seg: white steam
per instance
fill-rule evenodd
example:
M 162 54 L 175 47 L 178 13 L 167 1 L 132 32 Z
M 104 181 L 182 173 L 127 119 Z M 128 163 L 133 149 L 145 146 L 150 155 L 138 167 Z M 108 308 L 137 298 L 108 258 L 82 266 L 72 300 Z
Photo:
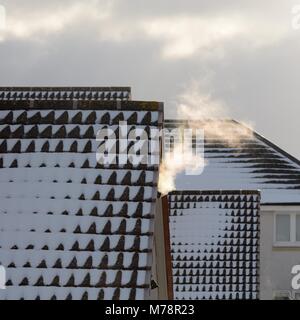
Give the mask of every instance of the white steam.
M 240 148 L 244 139 L 252 139 L 254 133 L 249 124 L 245 125 L 228 119 L 228 109 L 223 103 L 212 98 L 210 94 L 203 93 L 203 88 L 197 83 L 193 83 L 190 87 L 181 94 L 178 98 L 177 116 L 178 120 L 186 120 L 186 126 L 195 131 L 203 130 L 206 139 L 214 139 L 219 141 L 231 148 Z M 176 176 L 184 171 L 188 168 L 194 170 L 199 173 L 199 179 L 201 179 L 200 175 L 204 169 L 206 162 L 204 158 L 204 151 L 202 154 L 194 153 L 192 149 L 185 145 L 183 141 L 179 139 L 174 146 L 173 150 L 165 152 L 162 163 L 160 167 L 160 175 L 158 189 L 164 195 L 172 191 L 176 190 Z M 178 128 L 183 132 L 184 128 Z

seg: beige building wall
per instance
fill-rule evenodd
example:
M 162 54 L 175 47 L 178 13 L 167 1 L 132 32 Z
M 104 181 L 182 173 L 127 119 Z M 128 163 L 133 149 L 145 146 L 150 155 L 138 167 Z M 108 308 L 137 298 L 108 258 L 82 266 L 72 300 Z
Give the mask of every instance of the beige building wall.
M 292 288 L 291 281 L 294 276 L 291 272 L 293 265 L 300 265 L 300 247 L 280 247 L 275 245 L 274 237 L 275 229 L 275 213 L 294 212 L 300 212 L 300 207 L 276 206 L 271 207 L 265 206 L 261 206 L 261 233 L 260 264 L 260 298 L 263 300 L 273 300 L 277 291 L 277 296 L 280 291 L 285 295 L 288 295 L 292 298 L 299 294 L 300 296 L 300 290 L 295 292 Z

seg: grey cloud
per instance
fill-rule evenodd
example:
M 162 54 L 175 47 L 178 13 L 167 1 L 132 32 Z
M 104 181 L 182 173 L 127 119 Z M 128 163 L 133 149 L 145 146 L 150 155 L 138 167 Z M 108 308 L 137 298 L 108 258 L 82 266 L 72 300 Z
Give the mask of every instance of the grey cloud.
M 59 32 L 43 35 L 42 41 L 12 37 L 0 44 L 0 85 L 132 85 L 134 98 L 165 101 L 167 117 L 176 117 L 176 102 L 178 94 L 193 80 L 200 80 L 211 77 L 207 90 L 217 99 L 229 106 L 230 116 L 235 118 L 253 122 L 257 130 L 296 156 L 300 157 L 299 144 L 296 137 L 300 137 L 300 127 L 298 123 L 300 98 L 298 84 L 299 73 L 297 71 L 300 53 L 300 31 L 295 31 L 290 28 L 290 11 L 294 2 L 285 0 L 279 1 L 239 1 L 184 1 L 174 0 L 164 1 L 116 0 L 108 23 L 101 24 L 96 21 L 78 21 Z M 183 59 L 166 59 L 161 56 L 162 49 L 166 44 L 166 38 L 152 37 L 138 30 L 132 30 L 142 21 L 174 18 L 184 16 L 206 18 L 239 16 L 249 22 L 255 36 L 241 34 L 221 44 L 215 42 L 214 47 L 208 49 L 209 53 L 219 50 L 221 55 L 204 55 L 201 50 Z M 1 2 L 7 5 L 8 14 L 14 14 L 19 17 L 35 12 L 55 11 L 57 6 L 68 10 L 68 5 L 77 1 L 59 0 L 44 2 L 35 0 L 10 0 Z M 251 43 L 257 38 L 267 42 L 270 30 L 276 35 L 282 28 L 286 31 L 283 37 L 264 46 L 253 47 Z M 110 37 L 116 25 L 124 36 L 124 41 L 115 41 Z M 107 37 L 99 37 L 98 29 L 102 27 Z M 134 31 L 130 37 L 125 37 L 130 31 Z M 199 30 L 199 38 L 205 30 Z

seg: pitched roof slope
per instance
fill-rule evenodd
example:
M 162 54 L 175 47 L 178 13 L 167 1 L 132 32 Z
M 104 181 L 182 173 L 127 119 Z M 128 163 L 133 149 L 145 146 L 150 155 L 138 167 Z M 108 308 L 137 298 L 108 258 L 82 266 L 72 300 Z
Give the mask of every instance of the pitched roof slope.
M 159 128 L 162 124 L 162 104 L 153 102 L 104 102 L 98 101 L 86 102 L 60 101 L 53 103 L 49 101 L 1 101 L 0 106 L 1 131 L 0 144 L 0 203 L 0 264 L 7 268 L 7 290 L 0 290 L 0 299 L 106 299 L 145 299 L 149 292 L 152 246 L 153 220 L 157 190 L 158 167 L 149 165 L 116 164 L 110 165 L 96 163 L 96 151 L 101 142 L 95 141 L 96 131 L 108 127 L 118 133 L 119 121 L 128 121 L 128 130 L 135 128 Z
M 177 191 L 169 194 L 169 220 L 173 278 L 174 296 L 176 300 L 219 299 L 257 299 L 259 291 L 259 208 L 260 194 L 256 191 Z
M 204 143 L 204 152 L 206 164 L 204 171 L 200 176 L 187 176 L 183 174 L 178 175 L 176 181 L 176 190 L 206 190 L 216 189 L 233 190 L 248 189 L 252 190 L 259 189 L 262 193 L 262 204 L 300 204 L 300 162 L 279 148 L 263 137 L 235 121 L 231 120 L 184 121 L 176 120 L 165 120 L 165 127 L 168 129 L 181 128 L 203 128 L 205 137 Z M 167 136 L 165 140 L 165 152 L 170 151 L 170 143 Z M 197 143 L 203 147 L 202 140 Z

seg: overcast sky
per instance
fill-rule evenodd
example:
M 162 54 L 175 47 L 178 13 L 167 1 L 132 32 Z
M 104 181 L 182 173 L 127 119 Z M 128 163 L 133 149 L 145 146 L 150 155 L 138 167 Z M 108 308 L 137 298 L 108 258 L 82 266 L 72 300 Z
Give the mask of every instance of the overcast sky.
M 0 0 L 6 12 L 6 28 L 0 23 L 0 85 L 27 85 L 110 86 L 125 85 L 132 86 L 133 98 L 144 100 L 157 100 L 165 102 L 166 117 L 175 117 L 180 94 L 196 87 L 200 97 L 208 97 L 209 102 L 223 105 L 227 116 L 252 123 L 257 131 L 300 159 L 300 29 L 295 28 L 300 20 L 292 10 L 300 9 L 300 0 L 158 0 L 53 0 L 49 1 L 33 0 Z

